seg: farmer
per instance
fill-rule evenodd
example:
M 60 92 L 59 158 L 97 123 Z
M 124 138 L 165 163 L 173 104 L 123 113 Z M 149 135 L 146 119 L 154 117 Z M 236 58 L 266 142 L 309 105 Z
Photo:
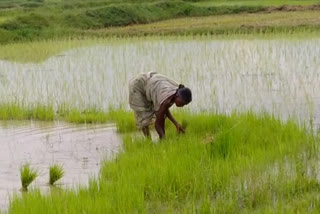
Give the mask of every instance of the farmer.
M 156 116 L 155 127 L 160 139 L 165 137 L 165 120 L 167 116 L 172 123 L 176 126 L 178 133 L 184 133 L 185 131 L 183 127 L 176 121 L 168 109 L 175 103 L 177 107 L 182 107 L 192 101 L 192 95 L 190 89 L 183 86 L 163 75 L 158 74 L 155 72 L 150 72 L 139 75 L 130 81 L 129 86 L 129 101 L 130 107 L 134 110 L 137 127 L 142 130 L 143 134 L 148 137 L 150 137 L 149 126 L 154 116 Z

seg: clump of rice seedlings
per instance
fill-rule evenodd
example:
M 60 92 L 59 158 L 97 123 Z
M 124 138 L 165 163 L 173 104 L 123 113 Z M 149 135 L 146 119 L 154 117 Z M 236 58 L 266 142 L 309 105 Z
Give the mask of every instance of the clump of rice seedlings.
M 49 183 L 50 185 L 54 185 L 54 183 L 63 177 L 64 173 L 63 167 L 64 166 L 60 165 L 54 164 L 56 165 L 52 165 L 49 170 Z
M 188 121 L 184 119 L 183 118 L 181 125 L 184 129 L 186 129 L 188 125 Z
M 149 143 L 143 138 L 134 138 L 135 133 L 124 133 L 123 149 L 125 152 L 119 155 L 113 160 L 104 162 L 101 168 L 99 176 L 88 183 L 90 187 L 67 191 L 55 188 L 49 197 L 38 192 L 33 192 L 24 198 L 15 197 L 9 207 L 11 213 L 23 213 L 27 210 L 32 210 L 33 214 L 41 213 L 45 210 L 49 210 L 53 213 L 60 213 L 65 201 L 76 202 L 68 204 L 68 213 L 79 213 L 79 209 L 86 209 L 98 214 L 102 209 L 107 213 L 130 213 L 134 210 L 139 213 L 146 213 L 151 210 L 155 213 L 169 213 L 176 209 L 182 213 L 194 212 L 203 213 L 237 213 L 252 210 L 257 212 L 267 210 L 271 213 L 283 212 L 295 209 L 303 213 L 305 206 L 297 207 L 291 203 L 293 192 L 295 196 L 294 203 L 305 204 L 312 206 L 318 195 L 306 199 L 306 195 L 312 195 L 320 190 L 319 182 L 317 182 L 317 155 L 319 151 L 314 145 L 319 143 L 319 138 L 310 134 L 305 127 L 300 127 L 293 120 L 282 121 L 277 119 L 272 115 L 258 115 L 251 112 L 243 114 L 221 115 L 204 113 L 198 114 L 181 113 L 177 118 L 183 122 L 183 117 L 189 122 L 187 135 L 175 137 L 175 126 L 167 126 L 167 138 L 160 144 Z M 277 203 L 287 209 L 274 207 L 275 198 Z M 306 173 L 313 162 L 316 168 L 311 168 L 310 173 Z M 121 121 L 126 117 L 119 114 Z
M 20 173 L 22 188 L 23 191 L 27 191 L 28 186 L 35 180 L 38 175 L 38 171 L 30 167 L 30 164 L 26 163 L 28 164 L 23 165 L 20 169 Z

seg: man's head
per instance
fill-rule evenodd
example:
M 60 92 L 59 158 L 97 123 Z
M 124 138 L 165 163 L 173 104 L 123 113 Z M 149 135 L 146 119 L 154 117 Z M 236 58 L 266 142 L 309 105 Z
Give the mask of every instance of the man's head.
M 189 104 L 192 100 L 192 94 L 190 89 L 185 87 L 183 86 L 185 85 L 179 85 L 179 89 L 178 87 L 176 94 L 175 99 L 174 101 L 177 107 L 183 107 L 185 105 Z

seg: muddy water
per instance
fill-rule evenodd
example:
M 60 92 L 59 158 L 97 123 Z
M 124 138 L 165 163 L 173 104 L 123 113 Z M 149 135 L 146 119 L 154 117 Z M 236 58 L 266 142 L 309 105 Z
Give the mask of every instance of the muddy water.
M 39 174 L 38 178 L 30 186 L 30 188 L 40 187 L 44 191 L 48 190 L 49 170 L 49 166 L 53 164 L 62 164 L 65 171 L 64 177 L 58 182 L 59 186 L 66 188 L 81 185 L 87 185 L 90 177 L 98 175 L 102 160 L 112 158 L 120 150 L 121 144 L 121 138 L 116 134 L 116 130 L 113 124 L 93 125 L 77 125 L 60 122 L 9 121 L 11 122 L 0 122 L 0 210 L 5 209 L 8 205 L 9 196 L 14 192 L 19 192 L 21 187 L 19 167 L 27 162 L 34 168 L 38 170 Z

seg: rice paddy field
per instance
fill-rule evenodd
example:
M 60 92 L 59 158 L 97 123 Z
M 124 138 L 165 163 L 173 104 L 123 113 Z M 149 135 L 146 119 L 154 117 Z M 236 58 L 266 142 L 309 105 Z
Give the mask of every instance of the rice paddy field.
M 116 39 L 105 41 L 98 40 L 95 45 L 73 49 L 51 57 L 40 63 L 20 63 L 3 60 L 1 64 L 1 88 L 0 92 L 2 109 L 13 106 L 29 109 L 35 109 L 41 106 L 50 110 L 55 118 L 56 112 L 69 112 L 75 109 L 80 111 L 91 110 L 107 112 L 111 109 L 129 110 L 128 105 L 128 89 L 127 85 L 130 79 L 142 72 L 155 71 L 173 78 L 191 88 L 195 96 L 192 104 L 185 109 L 189 112 L 211 112 L 227 114 L 250 111 L 261 113 L 268 113 L 283 119 L 294 118 L 302 122 L 308 121 L 318 128 L 319 122 L 319 113 L 320 97 L 317 92 L 319 91 L 320 65 L 319 57 L 320 51 L 320 40 L 315 38 L 306 40 L 296 39 L 247 40 L 243 39 L 232 40 L 212 40 L 206 36 L 196 38 L 180 37 L 168 39 Z M 5 110 L 0 117 L 15 117 Z
M 49 213 L 274 213 L 320 213 L 320 160 L 319 156 L 320 110 L 320 45 L 318 1 L 174 1 L 170 3 L 154 1 L 80 1 L 68 2 L 46 1 L 32 2 L 0 0 L 0 98 L 0 213 Z M 134 116 L 128 105 L 128 81 L 139 73 L 154 71 L 165 75 L 190 88 L 193 94 L 193 101 L 183 108 L 172 107 L 173 114 L 186 129 L 186 134 L 177 134 L 174 125 L 166 122 L 166 138 L 160 141 L 155 130 L 151 130 L 152 138 L 146 138 L 136 129 Z M 102 16 L 118 17 L 106 23 Z M 199 17 L 212 14 L 216 16 Z M 123 14 L 128 14 L 124 20 Z
M 17 183 L 11 182 L 12 188 L 4 187 L 10 194 L 7 205 L 3 205 L 3 212 L 14 213 L 172 213 L 289 213 L 303 212 L 316 213 L 319 209 L 319 163 L 318 138 L 320 118 L 319 106 L 320 50 L 320 40 L 316 37 L 304 39 L 299 38 L 237 38 L 222 39 L 208 36 L 178 36 L 170 37 L 119 38 L 75 41 L 54 41 L 26 43 L 2 46 L 3 53 L 12 53 L 15 47 L 29 52 L 28 46 L 37 51 L 29 59 L 18 58 L 14 61 L 0 60 L 1 97 L 0 118 L 5 121 L 26 119 L 49 121 L 47 126 L 25 125 L 21 128 L 31 140 L 28 156 L 19 155 L 19 145 L 12 142 L 16 149 L 10 150 L 20 157 L 13 168 L 18 173 L 18 166 L 28 160 L 32 167 L 42 169 L 42 175 L 35 182 L 27 193 L 20 194 Z M 155 132 L 151 141 L 135 131 L 133 114 L 128 107 L 128 81 L 140 72 L 155 71 L 171 77 L 191 88 L 193 95 L 193 102 L 182 110 L 174 108 L 175 116 L 188 127 L 185 135 L 177 135 L 173 126 L 167 123 L 167 138 L 159 143 Z M 83 141 L 97 142 L 104 151 L 108 151 L 108 145 L 113 145 L 115 158 L 85 160 L 98 164 L 92 168 L 94 173 L 87 173 L 82 182 L 69 182 L 76 173 L 85 174 L 85 168 L 77 171 L 74 167 L 86 158 L 84 150 L 73 153 L 81 160 L 65 163 L 66 174 L 60 183 L 62 189 L 48 189 L 45 182 L 47 174 L 45 170 L 52 163 L 61 163 L 75 145 L 87 144 Z M 64 129 L 73 130 L 72 125 L 65 124 L 56 126 L 52 120 L 80 123 L 104 123 L 110 121 L 116 122 L 119 136 L 108 138 L 103 125 L 87 137 L 92 127 L 88 126 L 80 132 L 65 132 Z M 40 159 L 32 158 L 33 145 L 43 142 L 55 146 L 59 139 L 59 144 L 67 147 L 66 153 L 57 151 L 56 161 L 42 159 L 42 164 L 36 162 Z M 2 143 L 5 138 L 8 143 L 20 135 L 19 126 L 8 124 L 15 131 L 12 136 L 6 126 L 2 126 Z M 36 59 L 49 46 L 57 53 L 40 61 Z M 38 127 L 37 138 L 32 134 L 34 127 Z M 18 178 L 12 171 L 11 176 Z M 64 50 L 58 46 L 71 49 Z M 50 155 L 53 150 L 47 149 Z M 59 135 L 56 130 L 62 130 Z
M 116 133 L 116 129 L 114 125 L 104 124 L 99 124 L 93 125 L 87 124 L 72 124 L 56 121 L 57 122 L 35 121 L 2 121 L 0 131 L 1 142 L 0 147 L 1 154 L 0 159 L 0 184 L 0 206 L 1 210 L 6 210 L 9 204 L 9 200 L 15 194 L 20 194 L 21 185 L 20 183 L 19 168 L 28 163 L 38 174 L 36 181 L 31 184 L 29 189 L 38 188 L 45 193 L 52 191 L 57 191 L 62 188 L 72 188 L 80 185 L 87 186 L 90 178 L 98 175 L 102 160 L 110 159 L 120 151 L 121 139 Z M 52 186 L 48 185 L 49 179 L 49 166 L 55 164 L 62 165 L 64 171 L 66 171 L 61 182 L 57 182 L 57 186 Z M 108 143 L 105 142 L 108 138 Z

